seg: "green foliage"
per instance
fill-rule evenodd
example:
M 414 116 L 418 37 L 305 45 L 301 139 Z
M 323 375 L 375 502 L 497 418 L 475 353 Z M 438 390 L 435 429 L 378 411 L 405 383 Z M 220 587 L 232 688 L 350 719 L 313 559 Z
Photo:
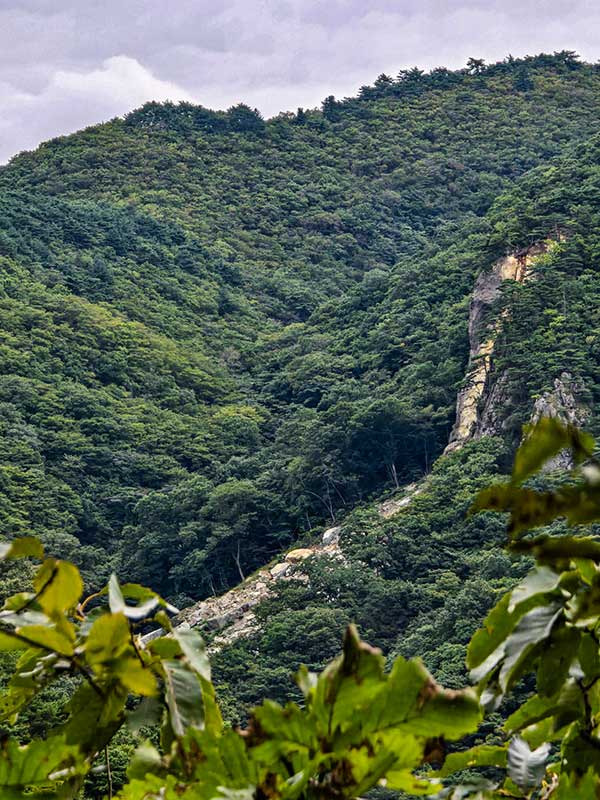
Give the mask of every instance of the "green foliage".
M 291 798 L 355 798 L 379 784 L 414 796 L 441 791 L 442 797 L 534 797 L 544 781 L 546 796 L 567 797 L 572 790 L 593 796 L 600 787 L 598 744 L 600 649 L 597 636 L 600 617 L 600 552 L 589 547 L 583 556 L 577 537 L 553 537 L 562 544 L 560 551 L 544 549 L 538 538 L 512 534 L 509 543 L 536 555 L 537 564 L 521 583 L 501 599 L 469 644 L 468 663 L 480 697 L 473 690 L 445 691 L 435 683 L 420 661 L 397 657 L 387 674 L 381 652 L 361 642 L 353 625 L 347 629 L 342 653 L 319 675 L 301 667 L 296 679 L 304 702 L 281 705 L 269 699 L 253 710 L 246 729 L 227 728 L 219 712 L 203 641 L 193 629 L 172 629 L 159 597 L 137 585 L 120 586 L 114 575 L 105 591 L 82 600 L 79 571 L 70 563 L 44 558 L 33 577 L 33 591 L 8 598 L 0 615 L 4 646 L 23 649 L 0 705 L 3 718 L 15 722 L 21 710 L 48 684 L 70 674 L 78 680 L 65 721 L 43 739 L 23 745 L 9 737 L 0 753 L 0 786 L 9 798 L 23 792 L 58 798 L 77 797 L 97 758 L 104 756 L 110 769 L 108 746 L 128 719 L 134 732 L 160 719 L 160 749 L 149 740 L 140 743 L 128 767 L 128 780 L 118 795 L 125 800 L 155 796 L 170 798 L 256 797 Z M 575 484 L 582 498 L 597 482 L 598 465 L 592 455 L 582 467 L 583 456 L 593 451 L 593 440 L 567 426 L 543 420 L 530 429 L 516 457 L 510 489 L 511 508 L 516 514 L 523 499 L 521 483 L 567 445 L 573 459 Z M 441 739 L 455 740 L 475 732 L 483 709 L 494 709 L 523 676 L 535 673 L 535 691 L 505 720 L 506 742 L 480 745 L 450 754 L 436 777 L 420 770 L 425 762 L 445 759 Z M 504 784 L 486 778 L 444 789 L 439 779 L 482 767 L 506 770 Z M 31 537 L 5 548 L 4 558 L 43 557 L 40 547 Z M 160 636 L 142 637 L 135 628 L 151 617 L 164 628 Z M 482 491 L 473 508 L 485 507 L 491 490 Z M 134 712 L 129 710 L 133 699 L 143 700 Z M 548 763 L 554 745 L 558 760 Z
M 28 615 L 26 643 L 0 629 L 0 680 L 5 687 L 15 669 L 26 674 L 19 694 L 11 682 L 2 707 L 20 743 L 47 735 L 65 721 L 64 703 L 83 679 L 78 669 L 63 668 L 55 680 L 28 652 L 48 648 L 68 661 L 80 657 L 72 629 L 55 621 L 65 616 L 88 645 L 95 680 L 107 680 L 114 663 L 119 692 L 147 697 L 169 688 L 163 751 L 139 757 L 170 771 L 173 730 L 218 717 L 210 692 L 201 693 L 207 665 L 196 640 L 154 655 L 163 665 L 150 672 L 130 658 L 126 636 L 169 608 L 157 594 L 115 581 L 89 605 L 108 603 L 102 615 L 84 609 L 88 630 L 68 606 L 82 591 L 72 560 L 89 592 L 99 589 L 115 570 L 155 587 L 177 604 L 224 591 L 325 519 L 343 523 L 344 563 L 328 559 L 307 565 L 308 584 L 282 583 L 257 613 L 261 625 L 256 635 L 215 655 L 215 673 L 226 718 L 245 720 L 248 708 L 264 697 L 306 703 L 287 676 L 301 661 L 320 671 L 337 650 L 340 629 L 355 620 L 364 636 L 394 657 L 420 655 L 445 685 L 462 686 L 467 642 L 491 605 L 515 584 L 468 649 L 489 706 L 511 691 L 501 710 L 509 733 L 581 712 L 581 690 L 560 691 L 576 650 L 585 675 L 596 674 L 595 639 L 581 624 L 595 614 L 594 571 L 600 548 L 594 536 L 564 536 L 557 515 L 576 525 L 596 518 L 597 488 L 593 463 L 558 487 L 535 472 L 546 458 L 568 446 L 582 464 L 592 452 L 588 437 L 549 421 L 519 452 L 512 478 L 482 495 L 477 506 L 511 513 L 509 555 L 499 552 L 503 522 L 491 514 L 463 517 L 477 492 L 503 472 L 535 400 L 567 369 L 592 412 L 589 424 L 597 434 L 600 219 L 597 69 L 564 52 L 487 65 L 473 58 L 464 70 L 403 71 L 396 79 L 383 75 L 352 99 L 327 98 L 322 108 L 265 121 L 244 105 L 219 113 L 188 104 L 148 104 L 127 117 L 47 144 L 0 170 L 0 527 L 9 540 L 2 553 L 42 555 L 16 537 L 35 533 L 50 555 L 31 592 L 10 599 L 6 612 Z M 535 264 L 533 279 L 522 285 L 507 281 L 491 314 L 499 326 L 487 388 L 502 397 L 495 407 L 497 439 L 484 438 L 434 463 L 447 441 L 469 353 L 467 330 L 469 300 L 475 278 L 498 258 L 549 236 L 561 242 Z M 67 735 L 67 746 L 93 747 L 88 734 L 98 729 L 108 741 L 116 787 L 121 784 L 133 741 L 122 726 L 115 740 L 111 720 L 99 721 L 98 700 L 90 687 L 75 694 L 69 713 L 88 715 Z M 372 499 L 425 475 L 419 493 L 397 517 L 381 520 Z M 33 578 L 31 564 L 10 559 L 3 567 L 3 596 L 12 595 Z M 561 776 L 560 794 L 590 791 L 595 772 Z M 484 748 L 507 748 L 497 742 L 498 711 L 478 733 Z M 573 761 L 594 761 L 593 745 L 573 733 Z M 108 775 L 89 771 L 85 791 L 108 794 Z M 496 778 L 449 792 L 448 796 L 486 795 Z M 529 563 L 513 560 L 519 553 L 538 560 L 537 572 L 521 581 Z M 487 764 L 495 750 L 484 749 L 463 764 Z M 523 736 L 532 752 L 545 743 L 539 733 Z M 248 771 L 243 781 L 229 783 L 231 793 L 248 791 Z M 539 695 L 524 703 L 535 679 Z M 553 527 L 530 536 L 531 526 Z
M 77 562 L 89 590 L 99 588 L 116 569 L 183 603 L 229 588 L 315 525 L 427 472 L 446 444 L 468 355 L 468 300 L 475 277 L 500 255 L 562 224 L 575 231 L 566 262 L 561 254 L 515 307 L 515 335 L 503 330 L 498 356 L 510 355 L 508 429 L 515 439 L 529 400 L 569 362 L 598 385 L 592 313 L 598 294 L 594 271 L 596 195 L 594 147 L 566 152 L 596 132 L 599 71 L 565 52 L 485 65 L 475 57 L 464 70 L 403 71 L 397 78 L 382 75 L 355 98 L 325 100 L 323 110 L 265 120 L 243 104 L 219 113 L 192 104 L 151 103 L 125 117 L 23 153 L 0 171 L 0 410 L 0 526 L 8 537 L 36 533 L 49 550 Z M 238 524 L 231 526 L 226 507 L 230 496 L 239 508 Z M 575 313 L 563 315 L 562 286 L 568 305 L 576 301 Z
M 563 516 L 572 524 L 600 519 L 600 498 L 597 493 L 599 463 L 594 459 L 594 439 L 554 420 L 543 419 L 526 432 L 526 438 L 516 454 L 511 483 L 491 487 L 480 493 L 474 507 L 510 511 L 508 548 L 533 555 L 538 565 L 492 610 L 469 644 L 468 662 L 473 680 L 478 682 L 482 705 L 491 710 L 498 706 L 506 693 L 528 674 L 535 675 L 535 692 L 505 721 L 504 730 L 511 738 L 506 749 L 477 750 L 470 756 L 454 757 L 455 766 L 490 764 L 507 767 L 509 781 L 526 793 L 539 786 L 547 770 L 560 777 L 556 797 L 569 796 L 567 788 L 582 783 L 581 792 L 600 789 L 600 761 L 598 757 L 598 711 L 597 684 L 600 673 L 598 634 L 600 611 L 598 588 L 600 584 L 600 545 L 595 537 L 546 533 L 526 536 L 525 519 L 529 530 Z M 574 465 L 567 486 L 531 489 L 520 485 L 566 447 Z M 558 761 L 547 765 L 553 744 L 559 746 Z
M 503 519 L 492 514 L 466 515 L 479 490 L 498 478 L 505 456 L 500 439 L 484 438 L 440 459 L 413 500 L 397 514 L 385 520 L 371 504 L 354 509 L 343 519 L 341 541 L 344 559 L 322 555 L 304 566 L 309 581 L 276 581 L 272 596 L 257 607 L 258 631 L 248 639 L 238 640 L 213 656 L 215 680 L 230 720 L 244 721 L 249 709 L 267 695 L 283 703 L 297 696 L 287 679 L 300 662 L 315 670 L 321 670 L 337 651 L 340 631 L 350 622 L 356 623 L 363 637 L 390 656 L 422 657 L 428 669 L 446 686 L 459 687 L 466 681 L 465 656 L 469 639 L 495 601 L 527 571 L 527 564 L 513 562 L 501 549 L 505 537 Z M 214 634 L 208 629 L 203 632 L 208 637 Z
M 81 599 L 82 584 L 77 569 L 67 562 L 45 558 L 34 576 L 34 591 L 9 598 L 0 617 L 6 647 L 24 648 L 2 699 L 1 716 L 13 722 L 44 686 L 70 675 L 78 679 L 65 722 L 42 738 L 21 746 L 15 738 L 7 738 L 0 752 L 0 789 L 3 797 L 18 791 L 45 797 L 76 798 L 97 761 L 104 758 L 110 771 L 109 746 L 125 722 L 136 732 L 160 719 L 160 750 L 148 740 L 140 743 L 128 767 L 128 781 L 119 794 L 124 800 L 151 796 L 200 798 L 269 796 L 285 798 L 358 796 L 385 779 L 387 786 L 417 794 L 430 794 L 437 785 L 425 776 L 414 774 L 426 759 L 431 740 L 444 736 L 452 741 L 473 730 L 480 719 L 479 703 L 473 690 L 444 692 L 419 662 L 398 658 L 387 675 L 382 653 L 361 642 L 353 626 L 347 629 L 343 652 L 320 676 L 301 668 L 296 679 L 305 699 L 302 706 L 293 703 L 283 706 L 268 700 L 255 709 L 245 730 L 225 728 L 216 701 L 203 641 L 196 631 L 172 629 L 163 610 L 154 613 L 162 600 L 140 586 L 120 586 L 113 575 L 105 592 Z M 32 538 L 14 542 L 4 558 L 43 555 Z M 150 618 L 164 626 L 163 635 L 146 639 L 135 629 Z M 125 605 L 124 595 L 140 601 L 137 605 Z M 130 710 L 136 698 L 141 701 L 135 710 Z M 108 792 L 112 797 L 112 780 L 109 776 Z

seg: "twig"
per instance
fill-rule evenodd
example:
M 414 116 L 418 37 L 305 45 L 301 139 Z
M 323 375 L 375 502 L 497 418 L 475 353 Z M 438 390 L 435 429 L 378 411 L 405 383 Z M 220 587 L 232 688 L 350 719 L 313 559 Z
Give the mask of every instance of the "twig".
M 112 800 L 113 796 L 113 791 L 112 776 L 110 764 L 110 760 L 108 751 L 108 747 L 106 744 L 104 750 L 105 758 L 105 762 L 107 771 L 108 785 L 108 794 L 109 800 Z

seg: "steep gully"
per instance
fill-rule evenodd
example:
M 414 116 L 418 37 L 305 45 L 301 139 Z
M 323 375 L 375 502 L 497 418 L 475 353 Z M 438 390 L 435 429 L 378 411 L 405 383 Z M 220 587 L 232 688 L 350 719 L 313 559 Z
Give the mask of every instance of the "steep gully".
M 469 334 L 470 350 L 466 381 L 457 398 L 456 419 L 444 454 L 454 452 L 472 439 L 501 432 L 497 412 L 505 398 L 503 376 L 494 375 L 493 353 L 495 340 L 503 321 L 509 312 L 505 309 L 496 321 L 486 323 L 487 313 L 499 295 L 504 281 L 510 280 L 522 283 L 533 278 L 536 260 L 559 245 L 560 239 L 547 239 L 498 260 L 489 271 L 482 273 L 475 283 L 469 310 Z M 248 636 L 257 629 L 256 606 L 273 593 L 278 582 L 292 580 L 309 581 L 302 567 L 306 559 L 317 555 L 344 559 L 340 544 L 341 526 L 326 529 L 317 545 L 291 550 L 283 559 L 266 566 L 223 595 L 203 600 L 180 612 L 173 621 L 176 626 L 199 627 L 212 636 L 210 650 L 217 651 L 241 637 Z M 567 372 L 554 381 L 554 390 L 543 395 L 536 401 L 532 415 L 533 422 L 543 416 L 556 416 L 578 425 L 585 421 L 587 410 L 576 399 L 581 389 Z M 393 498 L 382 503 L 378 509 L 382 517 L 389 518 L 408 506 L 427 487 L 427 477 L 420 481 L 406 486 Z M 555 466 L 568 466 L 559 454 Z M 160 632 L 156 631 L 146 637 L 151 638 Z

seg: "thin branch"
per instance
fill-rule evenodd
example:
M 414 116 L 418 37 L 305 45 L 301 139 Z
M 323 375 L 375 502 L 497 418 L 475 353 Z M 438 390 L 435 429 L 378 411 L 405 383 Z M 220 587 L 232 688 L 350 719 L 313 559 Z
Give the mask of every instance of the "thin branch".
M 113 790 L 112 775 L 108 750 L 108 746 L 105 745 L 104 751 L 108 782 L 108 794 L 109 800 L 112 800 L 113 796 Z

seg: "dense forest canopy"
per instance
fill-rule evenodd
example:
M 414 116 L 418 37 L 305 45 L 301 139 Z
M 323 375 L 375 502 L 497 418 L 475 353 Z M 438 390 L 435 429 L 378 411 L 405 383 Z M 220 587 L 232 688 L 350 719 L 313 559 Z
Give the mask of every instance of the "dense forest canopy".
M 507 249 L 529 242 L 541 228 L 510 229 L 505 208 L 499 223 L 488 213 L 504 190 L 513 198 L 520 176 L 551 161 L 595 132 L 600 102 L 598 71 L 568 51 L 487 65 L 473 58 L 464 70 L 403 71 L 396 79 L 383 76 L 352 99 L 326 98 L 321 111 L 303 110 L 266 121 L 244 104 L 220 113 L 187 104 L 148 104 L 124 118 L 49 142 L 0 170 L 2 297 L 2 425 L 5 433 L 2 526 L 9 535 L 32 531 L 79 562 L 90 586 L 121 566 L 180 602 L 227 588 L 314 525 L 340 517 L 357 503 L 427 473 L 447 442 L 468 353 L 466 323 L 473 278 Z M 531 375 L 528 393 L 541 390 Z
M 122 118 L 47 143 L 0 169 L 0 427 L 0 526 L 7 538 L 35 533 L 48 553 L 76 562 L 88 592 L 103 586 L 112 572 L 149 585 L 178 606 L 224 592 L 289 547 L 314 542 L 324 527 L 341 524 L 342 559 L 307 559 L 304 581 L 282 581 L 256 612 L 259 628 L 213 655 L 216 687 L 228 720 L 245 720 L 247 708 L 267 695 L 281 701 L 296 693 L 288 675 L 302 662 L 318 670 L 338 651 L 341 629 L 356 621 L 363 637 L 395 658 L 420 655 L 445 686 L 463 686 L 466 645 L 488 609 L 528 568 L 499 549 L 505 526 L 496 515 L 467 516 L 475 494 L 508 469 L 523 426 L 566 371 L 591 432 L 598 434 L 600 257 L 600 70 L 566 51 L 487 65 L 473 58 L 464 70 L 404 71 L 395 78 L 383 75 L 352 99 L 326 98 L 321 108 L 265 119 L 244 104 L 220 113 L 190 104 L 150 103 Z M 468 381 L 470 304 L 476 279 L 505 256 L 551 238 L 557 245 L 535 264 L 531 281 L 506 281 L 487 314 L 497 327 L 486 393 L 497 400 L 491 433 L 442 456 L 454 423 L 457 393 Z M 62 684 L 19 721 L 21 736 L 61 717 Z M 380 500 L 402 495 L 413 481 L 419 488 L 401 513 L 387 518 L 378 511 Z M 4 575 L 3 594 L 17 591 L 30 572 L 17 562 Z
M 289 800 L 348 800 L 378 789 L 388 796 L 486 800 L 595 799 L 600 783 L 598 752 L 599 606 L 600 543 L 596 537 L 531 531 L 564 518 L 571 524 L 589 524 L 600 519 L 600 465 L 593 436 L 553 417 L 544 417 L 526 429 L 509 477 L 480 491 L 470 511 L 508 512 L 506 551 L 527 556 L 536 563 L 520 583 L 501 597 L 469 642 L 467 660 L 473 685 L 459 690 L 443 689 L 418 659 L 395 658 L 388 671 L 381 651 L 361 641 L 354 624 L 346 628 L 342 652 L 319 675 L 302 665 L 295 677 L 301 700 L 282 705 L 267 698 L 252 710 L 245 727 L 226 724 L 216 694 L 205 644 L 198 631 L 171 622 L 172 607 L 150 589 L 131 583 L 122 585 L 113 573 L 106 588 L 84 598 L 81 575 L 75 564 L 48 556 L 36 537 L 23 537 L 1 544 L 0 564 L 29 559 L 32 588 L 8 597 L 0 616 L 0 650 L 21 654 L 8 668 L 10 679 L 0 698 L 0 719 L 12 726 L 0 753 L 0 789 L 7 800 L 26 796 L 43 800 L 84 800 L 101 796 L 123 800 L 217 800 L 221 798 Z M 15 723 L 56 684 L 70 697 L 56 726 L 49 719 L 38 737 L 31 728 L 23 744 L 15 735 Z M 566 476 L 547 480 L 556 458 L 568 458 L 572 468 Z M 500 728 L 496 712 L 510 694 L 514 707 Z M 149 620 L 160 627 L 147 637 L 139 631 Z

